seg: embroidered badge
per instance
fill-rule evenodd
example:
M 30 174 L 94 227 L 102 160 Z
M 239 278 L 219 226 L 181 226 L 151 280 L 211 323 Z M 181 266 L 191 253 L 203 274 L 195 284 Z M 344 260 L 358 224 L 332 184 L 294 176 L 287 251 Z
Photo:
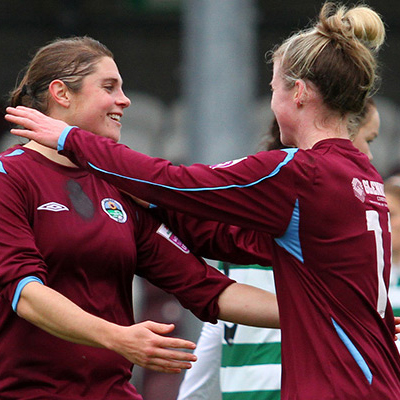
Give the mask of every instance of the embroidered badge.
M 109 198 L 106 198 L 101 201 L 102 208 L 105 213 L 111 218 L 116 221 L 120 223 L 125 223 L 127 220 L 127 215 L 121 204 L 117 201 L 113 199 Z
M 183 252 L 187 254 L 190 252 L 189 250 L 175 234 L 167 227 L 163 224 L 158 228 L 157 233 L 160 235 L 165 238 L 177 247 Z
M 55 202 L 48 202 L 50 203 L 46 203 L 38 207 L 37 206 L 37 210 L 43 210 L 55 212 L 65 211 L 69 211 L 69 208 L 59 203 Z

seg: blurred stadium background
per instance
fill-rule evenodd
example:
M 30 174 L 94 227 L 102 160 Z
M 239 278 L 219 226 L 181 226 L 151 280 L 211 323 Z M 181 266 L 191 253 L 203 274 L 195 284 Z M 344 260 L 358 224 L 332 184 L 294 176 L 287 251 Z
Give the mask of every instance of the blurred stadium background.
M 8 94 L 17 82 L 21 71 L 38 48 L 57 37 L 67 37 L 75 35 L 89 35 L 107 45 L 114 54 L 124 81 L 124 90 L 133 103 L 123 117 L 122 142 L 140 151 L 184 163 L 200 162 L 213 163 L 239 157 L 255 151 L 262 135 L 268 130 L 271 117 L 269 106 L 269 82 L 271 78 L 271 65 L 265 62 L 265 53 L 292 32 L 307 25 L 318 13 L 323 1 L 263 0 L 85 0 L 0 0 L 0 69 L 1 111 L 7 104 Z M 400 158 L 399 111 L 400 97 L 398 71 L 400 59 L 400 2 L 393 0 L 365 0 L 371 6 L 382 15 L 387 27 L 387 40 L 380 53 L 382 83 L 376 99 L 381 118 L 381 134 L 372 146 L 375 165 L 384 177 L 396 168 Z M 137 318 L 177 323 L 177 335 L 196 340 L 200 324 L 173 299 L 139 280 L 135 298 Z M 151 373 L 135 367 L 134 371 L 135 383 L 146 400 L 174 400 L 181 377 Z M 8 133 L 9 127 L 1 117 L 0 128 L 0 149 L 5 149 L 17 140 Z

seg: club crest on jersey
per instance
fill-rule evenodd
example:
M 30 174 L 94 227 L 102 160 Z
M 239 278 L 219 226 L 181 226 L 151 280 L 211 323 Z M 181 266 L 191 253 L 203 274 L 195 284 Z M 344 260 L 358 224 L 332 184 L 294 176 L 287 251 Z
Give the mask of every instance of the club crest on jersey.
M 103 210 L 109 217 L 117 222 L 121 223 L 125 223 L 127 220 L 127 215 L 121 204 L 117 201 L 113 199 L 109 198 L 106 198 L 101 201 L 102 208 Z
M 165 238 L 177 247 L 183 252 L 187 254 L 190 252 L 189 250 L 182 242 L 168 227 L 163 224 L 161 224 L 157 231 L 157 235 L 158 234 Z
M 353 190 L 356 198 L 357 198 L 362 202 L 364 202 L 366 197 L 366 195 L 362 182 L 357 178 L 353 178 L 352 183 Z
M 214 165 L 210 166 L 211 169 L 222 168 L 227 168 L 232 166 L 246 159 L 248 157 L 244 157 L 239 159 L 228 161 Z

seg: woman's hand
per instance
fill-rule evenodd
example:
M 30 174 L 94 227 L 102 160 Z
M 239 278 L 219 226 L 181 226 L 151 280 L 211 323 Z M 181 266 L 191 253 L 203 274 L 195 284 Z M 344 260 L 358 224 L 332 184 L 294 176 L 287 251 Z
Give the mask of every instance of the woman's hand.
M 177 338 L 165 337 L 164 335 L 172 332 L 174 328 L 174 324 L 164 324 L 151 321 L 146 321 L 127 327 L 119 327 L 121 333 L 115 343 L 110 346 L 111 349 L 120 354 L 135 364 L 155 371 L 167 373 L 180 373 L 183 369 L 187 369 L 191 368 L 191 362 L 196 361 L 197 357 L 191 353 L 176 349 L 195 350 L 195 344 L 187 340 Z
M 16 128 L 11 129 L 10 132 L 15 135 L 24 137 L 30 140 L 33 140 L 41 144 L 57 150 L 58 140 L 61 134 L 68 124 L 63 121 L 54 119 L 49 117 L 35 109 L 22 106 L 15 107 L 6 107 L 7 114 L 5 115 L 5 119 L 9 122 L 23 127 L 26 129 Z
M 110 322 L 86 312 L 60 293 L 46 286 L 36 282 L 30 282 L 22 289 L 17 308 L 18 315 L 40 328 L 53 335 L 70 342 L 109 349 L 118 353 L 133 363 L 155 371 L 170 373 L 179 373 L 184 369 L 191 369 L 191 362 L 196 361 L 197 357 L 188 351 L 195 350 L 196 344 L 187 340 L 165 336 L 173 331 L 174 325 L 148 321 L 128 326 L 122 326 Z

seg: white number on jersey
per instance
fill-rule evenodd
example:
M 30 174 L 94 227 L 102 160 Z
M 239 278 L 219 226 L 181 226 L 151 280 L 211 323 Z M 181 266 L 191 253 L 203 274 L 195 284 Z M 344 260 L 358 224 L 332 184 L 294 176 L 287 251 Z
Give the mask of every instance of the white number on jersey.
M 367 227 L 368 231 L 373 231 L 375 236 L 376 247 L 377 267 L 378 291 L 377 310 L 381 317 L 384 318 L 387 304 L 387 289 L 385 285 L 383 276 L 384 264 L 384 252 L 382 230 L 379 219 L 379 215 L 377 211 L 373 210 L 366 210 Z

